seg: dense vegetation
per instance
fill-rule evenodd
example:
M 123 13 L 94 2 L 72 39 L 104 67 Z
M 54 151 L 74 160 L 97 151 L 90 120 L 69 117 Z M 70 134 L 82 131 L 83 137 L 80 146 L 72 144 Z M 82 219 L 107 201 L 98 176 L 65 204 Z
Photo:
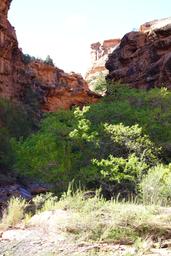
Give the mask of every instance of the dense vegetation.
M 13 132 L 17 129 L 21 129 L 22 125 L 17 121 L 18 124 L 6 122 L 6 126 L 1 129 L 1 135 L 5 140 L 8 139 L 8 143 L 3 142 L 11 148 L 6 150 L 6 146 L 1 149 L 1 162 L 5 161 L 5 164 L 21 175 L 32 177 L 45 182 L 52 182 L 55 186 L 56 191 L 61 192 L 67 189 L 69 181 L 74 180 L 75 184 L 83 186 L 90 189 L 101 187 L 106 197 L 116 196 L 119 192 L 123 197 L 127 197 L 132 194 L 142 194 L 142 197 L 147 201 L 155 195 L 154 200 L 168 201 L 171 195 L 170 184 L 171 140 L 171 92 L 164 88 L 160 89 L 156 88 L 149 91 L 130 88 L 128 86 L 105 84 L 107 87 L 107 95 L 103 97 L 99 103 L 81 109 L 77 108 L 66 111 L 62 110 L 56 113 L 46 114 L 40 123 L 38 131 L 30 133 L 29 126 L 24 118 L 20 118 L 24 124 L 23 131 Z M 14 107 L 10 110 L 19 113 Z M 4 136 L 4 133 L 10 133 L 10 136 Z M 14 117 L 9 115 L 13 123 Z M 12 125 L 12 132 L 10 132 L 10 125 Z M 155 172 L 155 183 L 153 181 Z
M 6 182 L 10 181 L 11 177 L 10 173 L 11 174 L 14 174 L 14 171 L 13 166 L 15 162 L 14 151 L 13 153 L 12 143 L 12 139 L 15 138 L 15 140 L 19 140 L 21 138 L 25 139 L 36 129 L 37 123 L 38 121 L 37 116 L 38 115 L 33 112 L 33 109 L 30 105 L 28 108 L 28 104 L 22 105 L 18 103 L 12 103 L 9 101 L 4 99 L 0 99 L 0 142 L 1 140 L 0 147 L 0 170 L 1 168 L 0 177 L 0 184 Z

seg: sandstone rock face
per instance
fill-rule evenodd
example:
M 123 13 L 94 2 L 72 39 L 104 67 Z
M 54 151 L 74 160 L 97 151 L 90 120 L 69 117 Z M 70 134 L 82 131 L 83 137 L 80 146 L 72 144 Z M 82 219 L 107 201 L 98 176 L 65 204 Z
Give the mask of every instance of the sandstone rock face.
M 146 24 L 141 25 L 139 30 L 141 31 L 139 32 L 150 32 L 156 29 L 162 28 L 170 24 L 171 22 L 171 16 L 170 18 L 166 18 L 159 20 L 155 20 L 148 22 L 144 23 Z
M 7 14 L 10 4 L 11 1 L 7 0 L 1 0 L 0 9 L 0 95 L 4 97 L 11 98 L 16 98 L 19 92 L 18 90 L 20 86 L 20 83 L 16 81 L 17 76 L 19 76 L 20 72 L 24 71 L 24 66 L 21 61 L 21 52 L 18 48 L 18 45 L 14 28 L 11 26 L 7 19 Z
M 32 77 L 32 87 L 34 91 L 38 91 L 41 96 L 42 106 L 42 110 L 48 112 L 52 112 L 56 111 L 60 109 L 68 109 L 76 105 L 79 106 L 83 106 L 83 105 L 96 102 L 100 97 L 95 94 L 89 90 L 87 82 L 83 79 L 81 75 L 74 73 L 73 72 L 69 74 L 60 69 L 53 66 L 40 61 L 34 61 L 28 64 L 28 69 Z
M 103 75 L 107 75 L 108 72 L 106 68 L 105 69 L 105 64 L 109 54 L 111 53 L 120 42 L 120 39 L 109 39 L 111 40 L 106 40 L 101 43 L 99 42 L 91 44 L 91 66 L 86 75 L 86 79 L 88 82 L 91 89 L 91 83 L 93 86 L 93 80 L 101 74 Z
M 171 89 L 171 18 L 166 19 L 157 20 L 143 24 L 138 32 L 131 32 L 127 34 L 123 37 L 119 46 L 110 54 L 108 59 L 106 63 L 106 68 L 110 71 L 106 78 L 113 81 L 119 81 L 122 83 L 126 83 L 138 88 L 143 88 L 162 87 L 164 86 Z
M 18 48 L 18 44 L 16 36 L 15 30 L 8 21 L 7 16 L 8 10 L 10 6 L 11 0 L 1 0 L 0 7 L 0 96 L 17 101 L 25 101 L 25 92 L 29 87 L 37 95 L 43 111 L 55 111 L 61 108 L 67 109 L 75 105 L 82 105 L 89 103 L 96 102 L 99 97 L 89 91 L 88 86 L 81 76 L 73 73 L 69 74 L 51 65 L 46 64 L 42 61 L 32 61 L 29 63 L 25 63 L 22 51 Z

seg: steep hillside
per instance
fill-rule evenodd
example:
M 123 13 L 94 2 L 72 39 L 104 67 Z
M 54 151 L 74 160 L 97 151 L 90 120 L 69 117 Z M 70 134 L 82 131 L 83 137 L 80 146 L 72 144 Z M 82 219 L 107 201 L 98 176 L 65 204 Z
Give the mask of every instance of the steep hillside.
M 99 97 L 89 91 L 88 86 L 81 76 L 73 73 L 69 74 L 66 73 L 62 70 L 41 61 L 31 61 L 31 63 L 26 63 L 22 51 L 18 48 L 18 44 L 16 36 L 15 29 L 12 27 L 7 18 L 8 10 L 10 6 L 11 0 L 1 0 L 0 11 L 0 96 L 16 101 L 20 101 L 24 102 L 26 97 L 26 92 L 28 88 L 31 89 L 36 96 L 41 105 L 42 110 L 47 111 L 54 111 L 60 108 L 69 108 L 75 105 L 82 105 L 95 102 Z
M 171 18 L 166 19 L 157 20 L 143 24 L 137 32 L 132 32 L 128 33 L 123 37 L 119 46 L 110 54 L 107 62 L 106 63 L 106 67 L 109 71 L 109 76 L 108 74 L 107 79 L 114 81 L 120 81 L 120 82 L 132 85 L 138 88 L 145 88 L 160 87 L 165 86 L 171 89 Z

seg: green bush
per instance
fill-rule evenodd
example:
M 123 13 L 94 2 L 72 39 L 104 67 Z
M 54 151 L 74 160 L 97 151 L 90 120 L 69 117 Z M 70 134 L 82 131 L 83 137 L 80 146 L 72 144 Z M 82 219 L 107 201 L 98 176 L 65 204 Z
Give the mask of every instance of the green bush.
M 1 168 L 6 167 L 8 167 L 12 165 L 13 161 L 12 162 L 13 156 L 12 158 L 13 152 L 12 154 L 12 149 L 10 141 L 11 138 L 7 129 L 5 128 L 1 128 L 0 126 L 0 142 L 1 140 L 0 147 L 0 166 Z M 1 177 L 0 179 L 1 181 Z M 1 171 L 2 173 L 2 170 Z
M 137 158 L 142 161 L 149 165 L 154 165 L 158 162 L 158 158 L 157 156 L 159 153 L 159 149 L 151 142 L 150 138 L 146 135 L 143 134 L 142 129 L 139 125 L 128 126 L 124 126 L 121 122 L 121 124 L 115 125 L 104 124 L 104 128 L 105 132 L 109 134 L 111 138 L 112 142 L 120 146 L 121 147 L 123 152 L 127 152 L 129 155 L 133 153 L 135 154 Z
M 148 172 L 148 173 L 143 179 L 140 185 L 141 192 L 142 194 L 143 203 L 148 204 L 160 204 L 164 205 L 166 204 L 170 204 L 171 200 L 171 164 L 166 166 L 165 166 L 161 164 L 155 167 L 151 168 Z
M 49 65 L 54 66 L 54 64 L 52 59 L 49 54 L 44 61 L 44 63 Z
M 51 182 L 59 182 L 62 188 L 66 186 L 66 183 L 71 175 L 71 164 L 73 156 L 71 145 L 72 147 L 68 134 L 72 130 L 73 124 L 73 116 L 72 112 L 68 111 L 62 111 L 48 115 L 43 121 L 40 126 L 40 131 L 32 135 L 25 140 L 21 139 L 18 143 L 15 139 L 13 142 L 13 149 L 15 152 L 16 161 L 15 165 L 15 169 L 20 171 L 20 174 L 24 175 L 28 175 L 32 177 L 36 177 L 38 179 Z M 72 175 L 71 179 L 74 177 Z
M 28 114 L 28 113 L 22 104 L 16 103 L 12 103 L 8 100 L 0 98 L 0 125 L 8 131 L 10 136 L 18 138 L 22 136 L 25 137 L 31 133 L 34 125 L 33 122 L 33 121 Z
M 32 62 L 36 61 L 47 64 L 53 66 L 54 66 L 54 64 L 52 59 L 49 54 L 44 61 L 43 59 L 40 58 L 37 58 L 28 54 L 22 54 L 22 59 L 25 64 L 28 64 Z
M 63 189 L 67 187 L 69 182 L 74 179 L 77 184 L 80 182 L 85 185 L 92 184 L 101 185 L 105 179 L 105 183 L 115 180 L 115 184 L 129 182 L 133 184 L 130 191 L 135 192 L 136 182 L 140 181 L 141 172 L 145 172 L 149 167 L 155 165 L 158 160 L 157 156 L 158 152 L 154 145 L 147 136 L 143 135 L 142 130 L 138 125 L 129 127 L 122 124 L 116 125 L 101 124 L 95 131 L 91 121 L 85 117 L 91 107 L 84 107 L 81 111 L 78 107 L 73 111 L 62 111 L 48 115 L 42 122 L 40 131 L 23 141 L 13 143 L 16 154 L 16 163 L 15 167 L 22 174 L 27 175 L 51 182 L 57 183 Z M 103 162 L 104 165 L 110 162 L 110 166 L 108 165 L 108 170 L 99 170 Z
M 32 56 L 31 56 L 28 54 L 23 54 L 22 57 L 23 62 L 26 64 L 32 63 L 31 62 L 36 60 L 36 58 Z
M 158 147 L 162 147 L 161 158 L 167 163 L 171 162 L 171 96 L 171 92 L 164 88 L 155 88 L 148 91 L 141 89 L 130 88 L 126 85 L 114 84 L 107 84 L 107 95 L 98 103 L 91 106 L 90 110 L 87 114 L 87 117 L 92 123 L 95 128 L 99 127 L 99 124 L 104 123 L 115 124 L 122 123 L 127 126 L 130 126 L 135 124 L 139 124 L 145 134 L 148 134 L 150 138 Z
M 11 143 L 11 139 L 14 138 L 17 140 L 21 137 L 26 138 L 32 132 L 34 127 L 34 123 L 30 116 L 29 117 L 28 113 L 22 105 L 18 103 L 12 103 L 9 101 L 1 98 L 0 101 L 0 142 L 1 140 L 0 147 L 0 163 L 1 173 L 3 169 L 11 169 L 14 162 L 15 161 L 12 147 Z

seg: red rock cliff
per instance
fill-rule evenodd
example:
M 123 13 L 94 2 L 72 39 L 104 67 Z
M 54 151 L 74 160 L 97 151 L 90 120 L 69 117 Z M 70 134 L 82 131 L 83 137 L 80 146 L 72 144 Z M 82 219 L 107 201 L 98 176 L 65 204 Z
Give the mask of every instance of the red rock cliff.
M 107 62 L 106 63 L 106 67 L 109 71 L 109 76 L 108 74 L 107 79 L 114 81 L 119 81 L 123 83 L 129 84 L 139 88 L 148 88 L 165 86 L 171 89 L 171 18 L 166 19 L 157 20 L 143 24 L 138 32 L 131 32 L 127 34 L 123 37 L 119 46 L 110 54 Z
M 32 73 L 33 79 L 32 84 L 35 84 L 35 88 L 37 87 L 41 88 L 41 91 L 43 95 L 43 101 L 42 108 L 44 111 L 48 111 L 52 112 L 57 110 L 61 108 L 67 109 L 72 107 L 76 105 L 83 106 L 83 105 L 96 102 L 100 97 L 89 90 L 87 82 L 83 79 L 81 75 L 72 72 L 71 74 L 66 73 L 62 70 L 50 65 L 45 64 L 40 61 L 34 61 L 28 64 L 30 72 Z
M 7 19 L 7 15 L 10 4 L 11 1 L 7 0 L 1 0 L 0 9 L 0 95 L 4 97 L 11 98 L 16 98 L 18 95 L 20 87 L 20 83 L 18 79 L 16 82 L 17 78 L 22 70 L 24 70 L 24 66 L 21 61 L 21 53 L 19 49 L 18 50 L 18 45 L 14 28 L 10 24 Z
M 105 64 L 108 57 L 108 56 L 120 42 L 120 39 L 108 39 L 110 40 L 106 40 L 101 43 L 99 42 L 91 44 L 91 66 L 86 75 L 86 79 L 89 83 L 91 88 L 91 82 L 93 82 L 93 80 L 101 74 L 107 75 L 108 72 L 106 68 L 105 69 Z
M 42 110 L 47 111 L 55 111 L 61 108 L 69 108 L 75 105 L 82 105 L 95 102 L 98 100 L 99 96 L 96 95 L 89 91 L 88 86 L 81 76 L 74 73 L 68 74 L 62 70 L 41 61 L 32 61 L 29 63 L 25 63 L 22 53 L 18 46 L 15 30 L 8 21 L 7 16 L 8 10 L 10 6 L 11 0 L 0 0 L 0 71 L 0 96 L 13 100 L 25 102 L 25 90 L 29 87 L 39 96 L 39 100 L 42 106 Z

